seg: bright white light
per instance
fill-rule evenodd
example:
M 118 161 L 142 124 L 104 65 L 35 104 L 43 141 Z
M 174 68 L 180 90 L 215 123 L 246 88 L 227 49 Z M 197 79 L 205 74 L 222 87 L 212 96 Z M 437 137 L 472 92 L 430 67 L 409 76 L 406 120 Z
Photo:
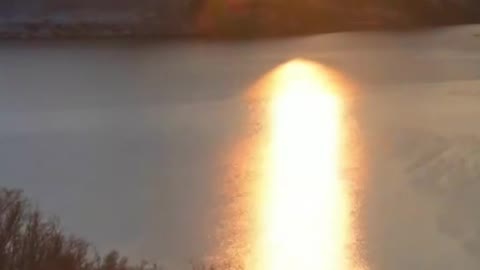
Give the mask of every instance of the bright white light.
M 265 178 L 262 183 L 261 208 L 259 215 L 261 222 L 257 237 L 259 241 L 257 254 L 259 261 L 255 270 L 347 270 L 347 242 L 349 237 L 348 202 L 339 173 L 342 102 L 327 81 L 328 75 L 314 64 L 303 61 L 295 61 L 286 64 L 275 72 L 268 86 L 272 92 L 269 121 L 270 121 L 268 159 L 265 169 Z

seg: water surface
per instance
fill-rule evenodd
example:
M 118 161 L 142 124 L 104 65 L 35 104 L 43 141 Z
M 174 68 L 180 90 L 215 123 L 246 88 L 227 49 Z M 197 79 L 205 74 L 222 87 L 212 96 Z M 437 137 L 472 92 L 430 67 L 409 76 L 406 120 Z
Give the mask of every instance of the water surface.
M 209 43 L 195 42 L 144 43 L 128 42 L 5 42 L 0 45 L 0 184 L 23 189 L 48 212 L 60 216 L 67 230 L 84 236 L 104 249 L 115 247 L 135 258 L 157 260 L 173 269 L 187 268 L 188 261 L 214 257 L 219 246 L 218 229 L 232 223 L 225 220 L 224 209 L 236 199 L 224 190 L 235 179 L 248 179 L 241 161 L 255 156 L 232 159 L 232 153 L 242 152 L 248 141 L 264 124 L 251 122 L 253 107 L 245 101 L 245 95 L 260 79 L 283 63 L 300 58 L 326 66 L 348 80 L 355 92 L 347 123 L 352 134 L 351 148 L 363 155 L 347 169 L 361 188 L 353 190 L 361 205 L 361 211 L 355 213 L 363 257 L 371 269 L 479 269 L 480 221 L 476 214 L 479 172 L 478 144 L 480 131 L 476 124 L 480 115 L 478 92 L 480 73 L 479 39 L 474 37 L 479 27 L 469 26 L 414 33 L 347 33 L 269 41 Z

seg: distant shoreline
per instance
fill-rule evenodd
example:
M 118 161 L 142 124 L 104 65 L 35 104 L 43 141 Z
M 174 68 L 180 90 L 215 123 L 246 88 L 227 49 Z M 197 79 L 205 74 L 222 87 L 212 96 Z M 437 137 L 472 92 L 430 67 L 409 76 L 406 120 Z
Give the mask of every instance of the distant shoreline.
M 203 33 L 190 30 L 183 30 L 175 33 L 162 31 L 156 31 L 152 28 L 145 28 L 141 31 L 133 31 L 130 27 L 122 29 L 115 27 L 110 28 L 103 25 L 91 25 L 80 30 L 82 25 L 69 27 L 47 28 L 34 31 L 0 31 L 0 40 L 135 40 L 139 41 L 178 40 L 193 40 L 206 41 L 215 40 L 219 41 L 252 40 L 265 40 L 303 36 L 348 32 L 394 32 L 405 33 L 421 31 L 443 27 L 467 25 L 472 25 L 472 23 L 456 23 L 454 24 L 441 24 L 419 25 L 415 26 L 411 25 L 396 25 L 368 26 L 364 25 L 358 26 L 342 26 L 326 28 L 316 31 L 301 31 L 295 32 L 289 31 L 273 33 L 266 32 L 262 33 Z M 135 26 L 136 29 L 141 26 Z
M 145 0 L 131 1 L 118 1 L 96 0 L 72 1 L 68 6 L 61 0 L 40 0 L 38 5 L 32 5 L 31 0 L 25 0 L 24 5 L 0 4 L 0 39 L 155 39 L 159 40 L 170 39 L 237 40 L 264 39 L 352 31 L 413 31 L 444 26 L 480 23 L 480 4 L 475 0 L 461 1 L 356 1 L 352 0 L 322 1 L 300 0 L 296 1 L 280 0 L 192 0 L 178 1 L 174 0 L 158 1 Z

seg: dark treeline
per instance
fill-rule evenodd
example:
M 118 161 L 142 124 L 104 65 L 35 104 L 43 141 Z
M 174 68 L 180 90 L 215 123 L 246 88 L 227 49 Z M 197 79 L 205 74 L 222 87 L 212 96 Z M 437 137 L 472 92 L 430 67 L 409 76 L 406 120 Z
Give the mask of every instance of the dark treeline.
M 116 270 L 139 269 L 143 267 L 129 267 L 127 257 L 120 257 L 118 252 L 112 251 L 101 257 L 89 243 L 78 237 L 71 235 L 67 235 L 62 231 L 58 219 L 45 217 L 39 209 L 33 206 L 31 202 L 25 198 L 22 191 L 0 188 L 0 270 Z
M 157 37 L 222 36 L 258 37 L 274 35 L 285 35 L 327 32 L 347 30 L 389 29 L 414 29 L 419 27 L 480 22 L 480 2 L 476 0 L 297 0 L 139 0 L 118 0 L 0 0 L 0 37 L 108 37 L 131 36 Z
M 480 2 L 473 0 L 334 0 L 311 1 L 303 0 L 191 0 L 198 17 L 195 25 L 201 33 L 208 33 L 224 35 L 272 35 L 295 34 L 336 31 L 343 30 L 393 29 L 412 29 L 420 27 L 442 25 L 480 22 Z

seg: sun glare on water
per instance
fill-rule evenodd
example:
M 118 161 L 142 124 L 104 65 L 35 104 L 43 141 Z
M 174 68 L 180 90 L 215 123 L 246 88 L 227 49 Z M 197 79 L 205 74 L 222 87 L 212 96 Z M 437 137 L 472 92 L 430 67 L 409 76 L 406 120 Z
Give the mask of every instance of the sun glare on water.
M 340 155 L 342 101 L 329 83 L 327 76 L 314 64 L 301 60 L 288 63 L 273 73 L 272 81 L 268 84 L 269 90 L 268 112 L 267 151 L 259 200 L 260 208 L 258 213 L 259 227 L 255 236 L 257 261 L 253 269 L 258 270 L 349 270 L 347 263 L 349 255 L 347 251 L 349 236 L 348 203 L 339 171 Z

